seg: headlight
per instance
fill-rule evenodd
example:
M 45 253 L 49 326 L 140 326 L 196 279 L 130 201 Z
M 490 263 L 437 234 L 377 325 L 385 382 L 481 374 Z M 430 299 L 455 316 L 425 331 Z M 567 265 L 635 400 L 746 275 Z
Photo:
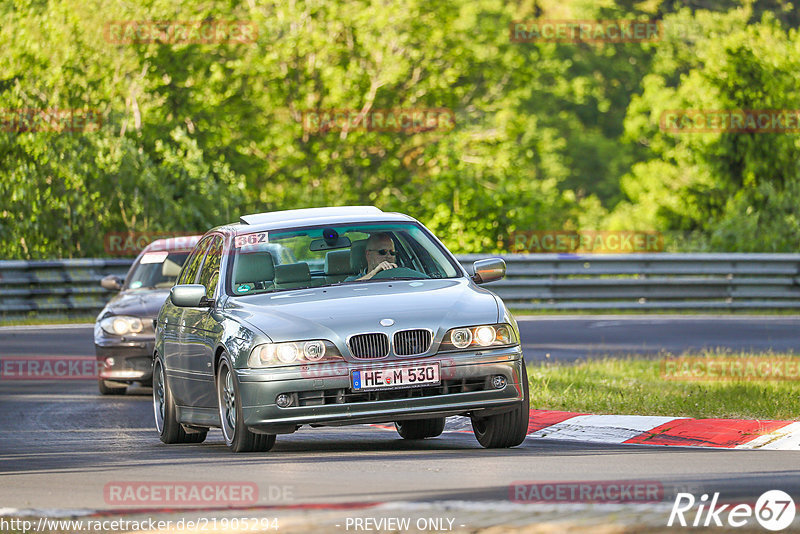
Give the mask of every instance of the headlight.
M 343 359 L 336 347 L 332 342 L 325 340 L 312 340 L 305 341 L 261 344 L 253 348 L 248 359 L 248 367 L 255 368 L 278 365 L 299 364 L 314 362 L 320 362 Z
M 461 349 L 469 346 L 472 342 L 473 338 L 472 331 L 467 328 L 461 328 L 450 331 L 450 337 L 451 341 L 454 347 Z
M 496 329 L 492 326 L 481 326 L 475 330 L 475 340 L 479 345 L 484 346 L 489 346 L 495 341 L 496 337 Z
M 284 363 L 293 363 L 297 358 L 298 354 L 297 347 L 292 343 L 286 343 L 280 344 L 276 347 L 275 355 L 276 354 L 278 360 Z
M 519 341 L 512 328 L 507 324 L 496 324 L 492 325 L 484 325 L 451 329 L 446 333 L 442 342 L 441 351 L 465 350 L 472 350 L 483 347 L 497 347 L 517 345 Z
M 311 361 L 319 361 L 325 356 L 326 348 L 324 343 L 320 341 L 309 341 L 304 344 L 303 351 L 305 358 Z
M 131 333 L 140 333 L 143 329 L 143 324 L 140 318 L 128 316 L 110 316 L 103 319 L 99 322 L 100 327 L 108 334 L 121 336 Z

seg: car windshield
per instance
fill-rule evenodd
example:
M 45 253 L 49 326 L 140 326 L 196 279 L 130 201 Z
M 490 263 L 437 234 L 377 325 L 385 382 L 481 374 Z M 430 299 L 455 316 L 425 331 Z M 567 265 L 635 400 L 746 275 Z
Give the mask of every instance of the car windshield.
M 174 285 L 183 264 L 189 256 L 190 251 L 158 251 L 156 252 L 147 252 L 140 257 L 134 266 L 131 273 L 126 281 L 125 289 L 144 289 L 169 288 Z
M 311 288 L 350 283 L 364 283 L 378 281 L 453 278 L 462 274 L 446 252 L 420 226 L 410 223 L 394 224 L 349 224 L 287 230 L 275 230 L 239 235 L 235 240 L 228 280 L 229 293 L 238 296 L 294 289 Z

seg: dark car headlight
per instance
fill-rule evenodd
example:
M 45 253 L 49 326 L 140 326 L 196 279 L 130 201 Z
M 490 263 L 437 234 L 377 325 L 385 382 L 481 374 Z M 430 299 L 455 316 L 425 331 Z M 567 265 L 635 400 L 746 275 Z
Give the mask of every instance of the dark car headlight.
M 140 318 L 129 316 L 118 315 L 114 316 L 109 316 L 99 321 L 99 326 L 108 334 L 121 336 L 132 333 L 140 333 L 143 329 L 143 324 Z
M 448 331 L 445 335 L 440 348 L 441 351 L 474 350 L 477 348 L 493 348 L 517 345 L 519 341 L 513 328 L 508 324 L 502 323 L 501 324 L 483 325 L 455 328 Z
M 307 340 L 292 342 L 268 343 L 259 345 L 253 348 L 248 359 L 248 366 L 253 368 L 282 365 L 292 365 L 309 363 L 326 362 L 343 359 L 337 348 L 332 342 L 325 340 Z

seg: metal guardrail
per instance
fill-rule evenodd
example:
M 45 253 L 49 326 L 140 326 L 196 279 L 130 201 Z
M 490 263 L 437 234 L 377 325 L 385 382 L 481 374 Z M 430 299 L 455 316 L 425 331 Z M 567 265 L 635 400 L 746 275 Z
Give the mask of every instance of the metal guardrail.
M 0 261 L 0 314 L 11 316 L 24 315 L 31 312 L 44 315 L 89 314 L 98 312 L 114 294 L 100 286 L 100 279 L 109 274 L 124 276 L 132 263 L 132 259 L 76 259 L 72 260 L 38 261 Z
M 507 263 L 506 279 L 485 286 L 501 296 L 509 307 L 516 309 L 579 310 L 638 309 L 800 309 L 800 254 L 683 254 L 655 253 L 651 254 L 571 255 L 561 254 L 501 255 Z M 124 275 L 133 260 L 127 259 L 82 259 L 51 261 L 0 261 L 0 313 L 8 316 L 29 313 L 87 314 L 99 311 L 112 294 L 99 286 L 100 279 L 107 274 Z M 470 272 L 472 262 L 488 255 L 462 255 L 457 257 Z
M 507 277 L 486 286 L 503 298 L 509 307 L 520 309 L 600 310 L 623 309 L 800 309 L 800 254 L 701 253 L 697 254 L 650 253 L 639 254 L 571 255 L 563 254 L 501 255 L 507 263 Z M 466 266 L 486 255 L 463 255 L 458 259 Z

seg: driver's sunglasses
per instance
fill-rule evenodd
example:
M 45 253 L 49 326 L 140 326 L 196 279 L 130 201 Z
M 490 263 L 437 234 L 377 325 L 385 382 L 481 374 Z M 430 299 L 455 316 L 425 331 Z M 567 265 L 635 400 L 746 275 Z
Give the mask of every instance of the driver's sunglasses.
M 396 251 L 394 250 L 382 249 L 370 249 L 370 251 L 375 252 L 382 256 L 388 256 L 386 255 L 392 256 L 396 256 Z

